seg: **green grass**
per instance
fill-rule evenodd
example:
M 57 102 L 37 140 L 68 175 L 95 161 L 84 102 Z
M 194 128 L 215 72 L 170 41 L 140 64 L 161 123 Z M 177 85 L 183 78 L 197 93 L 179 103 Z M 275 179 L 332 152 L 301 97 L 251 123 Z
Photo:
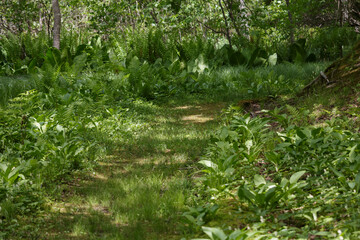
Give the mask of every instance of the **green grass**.
M 186 90 L 180 90 L 176 95 L 177 102 L 180 99 L 185 99 L 189 102 L 199 101 L 197 98 L 204 102 L 234 101 L 234 99 L 245 99 L 261 98 L 269 96 L 277 96 L 281 94 L 288 94 L 300 91 L 303 87 L 323 70 L 329 64 L 324 61 L 319 63 L 294 64 L 286 63 L 281 64 L 271 67 L 260 67 L 253 69 L 248 69 L 244 66 L 230 67 L 223 67 L 207 71 L 198 75 L 193 82 L 188 82 L 188 86 Z M 126 82 L 124 79 L 124 73 L 117 74 L 111 73 L 103 73 L 90 72 L 84 74 L 79 82 L 84 83 L 94 91 L 105 91 L 109 98 L 114 98 L 119 99 L 128 94 L 124 89 Z M 16 76 L 8 77 L 0 76 L 0 105 L 5 105 L 9 99 L 16 97 L 20 93 L 35 88 L 40 88 L 42 81 L 47 82 L 52 73 L 40 79 L 29 76 Z M 158 101 L 162 101 L 169 102 L 176 98 L 170 98 L 166 93 L 163 97 L 159 97 Z M 183 83 L 175 83 L 174 87 L 178 89 L 183 89 Z M 158 79 L 157 84 L 169 79 Z M 154 89 L 155 92 L 160 90 L 158 89 Z
M 23 76 L 19 75 L 20 76 L 14 76 L 8 77 L 4 76 L 0 76 L 0 106 L 6 104 L 8 100 L 15 97 L 19 94 L 31 89 L 34 88 L 35 84 L 31 77 L 27 76 Z
M 76 178 L 60 190 L 58 200 L 51 204 L 51 213 L 44 217 L 46 224 L 39 230 L 38 235 L 50 239 L 179 239 L 184 230 L 180 228 L 182 219 L 181 215 L 189 201 L 193 183 L 191 173 L 193 173 L 196 167 L 195 163 L 202 154 L 208 143 L 210 134 L 219 124 L 217 116 L 224 104 L 210 104 L 178 106 L 159 106 L 143 104 L 134 106 L 143 113 L 142 125 L 146 123 L 148 127 L 144 130 L 132 133 L 132 137 L 116 144 L 116 152 L 102 161 L 97 169 L 87 177 Z
M 61 106 L 59 113 L 76 122 L 79 116 L 86 121 L 86 112 L 96 126 L 96 131 L 89 130 L 85 138 L 91 138 L 101 145 L 103 151 L 112 153 L 100 161 L 98 166 L 90 175 L 80 171 L 74 175 L 66 175 L 62 185 L 55 186 L 52 192 L 45 190 L 52 200 L 42 216 L 16 217 L 7 217 L 15 220 L 12 226 L 9 220 L 5 225 L 8 239 L 29 239 L 33 238 L 60 239 L 178 239 L 182 236 L 192 234 L 193 229 L 188 222 L 184 224 L 185 218 L 181 216 L 187 210 L 187 206 L 196 206 L 204 203 L 203 195 L 208 194 L 195 192 L 194 181 L 199 170 L 197 163 L 207 147 L 212 133 L 219 127 L 220 119 L 214 118 L 226 104 L 218 102 L 237 103 L 242 99 L 264 99 L 270 95 L 274 97 L 286 93 L 295 93 L 325 66 L 325 63 L 300 65 L 282 64 L 274 67 L 250 69 L 239 67 L 225 67 L 200 74 L 188 89 L 172 98 L 166 96 L 155 99 L 153 103 L 135 100 L 124 100 L 116 86 L 105 81 L 110 76 L 116 78 L 117 74 L 104 75 L 102 79 L 90 74 L 88 82 L 79 81 L 86 90 L 73 94 L 74 98 L 80 98 L 69 105 Z M 30 79 L 16 78 L 4 78 L 2 90 L 10 93 L 3 97 L 4 105 L 8 98 L 16 96 L 21 91 L 35 86 Z M 56 104 L 64 104 L 68 93 L 56 91 L 42 97 L 58 97 L 53 100 Z M 16 204 L 9 205 L 3 212 Z M 88 129 L 90 124 L 83 123 Z M 219 216 L 219 220 L 227 217 Z M 101 92 L 106 95 L 103 99 Z M 97 154 L 94 160 L 99 159 Z
M 358 186 L 359 174 L 352 157 L 359 157 L 359 103 L 360 99 L 358 81 L 354 79 L 350 81 L 344 81 L 328 87 L 320 86 L 311 90 L 308 95 L 284 96 L 276 101 L 249 104 L 245 109 L 235 108 L 228 112 L 229 118 L 233 117 L 229 125 L 217 133 L 204 158 L 204 174 L 197 192 L 204 195 L 209 194 L 209 198 L 198 205 L 208 210 L 215 205 L 219 208 L 216 214 L 201 216 L 204 211 L 194 212 L 186 213 L 195 218 L 199 216 L 206 221 L 197 225 L 193 222 L 193 227 L 198 229 L 194 237 L 202 238 L 212 230 L 214 234 L 224 231 L 227 235 L 238 229 L 243 233 L 256 235 L 245 239 L 261 239 L 273 239 L 359 239 L 359 223 L 358 190 L 352 186 Z M 303 175 L 299 184 L 293 179 L 293 184 L 298 188 L 288 199 L 284 198 L 270 207 L 272 191 L 285 192 L 287 186 L 278 184 L 292 178 L 295 174 Z M 247 121 L 240 120 L 248 111 L 259 115 Z M 230 163 L 227 158 L 234 154 L 233 145 L 236 145 L 236 161 Z M 256 139 L 256 133 L 263 129 L 266 133 Z M 269 127 L 261 126 L 262 121 L 269 121 Z M 248 157 L 252 154 L 257 155 L 254 162 Z M 262 109 L 267 109 L 268 114 L 260 113 Z M 200 226 L 213 228 L 203 228 L 202 234 Z M 247 136 L 246 131 L 253 133 Z M 338 140 L 332 136 L 340 136 Z M 250 146 L 247 152 L 243 150 Z
M 219 101 L 230 101 L 234 98 L 251 99 L 265 98 L 269 96 L 274 96 L 274 97 L 285 94 L 292 94 L 298 92 L 308 83 L 318 75 L 320 71 L 324 70 L 329 63 L 325 62 L 315 63 L 295 64 L 285 63 L 270 67 L 260 67 L 253 69 L 248 69 L 242 66 L 236 67 L 223 67 L 209 72 L 208 75 L 200 76 L 199 79 L 204 79 L 204 85 L 208 87 L 204 89 L 204 93 Z

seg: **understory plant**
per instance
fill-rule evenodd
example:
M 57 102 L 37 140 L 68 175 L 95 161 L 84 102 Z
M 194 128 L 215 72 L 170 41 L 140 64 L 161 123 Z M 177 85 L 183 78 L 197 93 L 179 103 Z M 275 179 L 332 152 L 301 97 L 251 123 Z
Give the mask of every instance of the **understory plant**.
M 215 219 L 223 218 L 223 211 L 231 211 L 235 215 L 238 222 L 249 230 L 258 230 L 263 232 L 256 235 L 259 239 L 263 238 L 300 239 L 312 236 L 336 239 L 353 239 L 358 237 L 359 226 L 356 218 L 359 214 L 357 201 L 360 181 L 359 146 L 359 132 L 347 128 L 346 119 L 331 120 L 320 126 L 299 126 L 300 115 L 309 113 L 302 111 L 297 111 L 289 106 L 290 111 L 297 114 L 293 116 L 282 113 L 279 109 L 272 111 L 265 111 L 258 117 L 252 117 L 248 114 L 242 115 L 232 108 L 231 114 L 224 115 L 226 125 L 222 127 L 215 135 L 203 159 L 199 162 L 202 167 L 201 187 L 199 191 L 206 192 L 209 197 L 205 202 L 211 202 L 219 207 L 213 221 L 203 224 L 203 232 L 212 239 L 245 239 L 246 234 L 240 235 L 241 230 L 234 231 L 240 236 L 233 238 L 234 234 L 226 235 L 224 228 L 232 227 L 225 224 L 220 227 Z M 228 204 L 233 206 L 232 210 L 228 210 Z M 335 227 L 333 221 L 337 223 Z

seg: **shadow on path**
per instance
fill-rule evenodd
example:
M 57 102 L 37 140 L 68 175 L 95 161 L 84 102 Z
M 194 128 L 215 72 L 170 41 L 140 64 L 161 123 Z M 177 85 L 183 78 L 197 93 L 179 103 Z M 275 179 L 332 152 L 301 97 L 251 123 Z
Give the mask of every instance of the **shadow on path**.
M 164 107 L 154 113 L 148 112 L 148 118 L 153 119 L 149 128 L 145 131 L 135 134 L 132 138 L 120 143 L 116 152 L 101 163 L 94 173 L 81 179 L 79 183 L 64 188 L 62 195 L 62 200 L 54 204 L 52 214 L 47 217 L 48 227 L 44 231 L 48 232 L 41 238 L 52 239 L 175 239 L 180 239 L 181 229 L 181 214 L 191 193 L 192 183 L 191 174 L 196 166 L 194 162 L 198 160 L 208 143 L 210 134 L 219 124 L 216 117 L 224 106 L 223 104 L 208 104 L 195 106 Z

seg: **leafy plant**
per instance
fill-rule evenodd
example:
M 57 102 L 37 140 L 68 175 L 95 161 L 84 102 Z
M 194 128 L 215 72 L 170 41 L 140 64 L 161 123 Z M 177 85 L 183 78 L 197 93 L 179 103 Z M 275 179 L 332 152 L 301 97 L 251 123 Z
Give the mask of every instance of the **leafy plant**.
M 291 45 L 290 46 L 290 54 L 291 60 L 297 63 L 310 62 L 314 62 L 316 61 L 316 57 L 314 53 L 307 53 L 305 46 L 306 44 L 306 39 L 299 39 L 299 40 Z
M 215 218 L 216 213 L 219 208 L 219 206 L 215 204 L 214 205 L 210 204 L 205 204 L 207 205 L 196 207 L 189 207 L 189 211 L 187 211 L 182 214 L 186 219 L 190 226 L 195 226 L 199 228 L 210 221 Z
M 239 173 L 235 172 L 240 163 L 246 163 L 251 164 L 255 163 L 260 153 L 261 148 L 264 144 L 264 140 L 267 136 L 267 119 L 253 118 L 248 114 L 243 117 L 237 115 L 233 116 L 229 126 L 221 128 L 214 137 L 213 143 L 209 146 L 207 155 L 199 163 L 206 167 L 202 171 L 206 174 L 204 180 L 209 187 L 213 187 L 219 190 L 224 190 L 228 184 L 234 181 Z
M 226 234 L 223 230 L 219 228 L 203 227 L 202 228 L 203 232 L 208 236 L 210 240 L 244 240 L 249 238 L 256 234 L 256 232 L 252 232 L 245 230 L 237 230 L 233 231 L 229 234 Z M 206 240 L 204 239 L 192 239 L 195 240 Z
M 297 182 L 305 173 L 305 171 L 300 171 L 292 175 L 289 180 L 283 177 L 279 184 L 267 182 L 263 176 L 257 175 L 254 176 L 254 185 L 249 186 L 245 184 L 238 189 L 238 196 L 240 200 L 244 200 L 248 202 L 255 207 L 257 212 L 262 213 L 262 210 L 270 210 L 276 208 L 280 202 L 287 202 L 288 199 L 294 192 L 299 190 L 307 185 L 304 181 Z

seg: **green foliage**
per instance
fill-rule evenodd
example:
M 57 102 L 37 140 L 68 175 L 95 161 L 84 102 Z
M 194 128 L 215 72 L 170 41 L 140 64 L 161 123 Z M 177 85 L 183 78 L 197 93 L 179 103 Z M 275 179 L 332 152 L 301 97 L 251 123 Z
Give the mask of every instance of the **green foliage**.
M 60 50 L 51 47 L 52 14 L 50 1 L 22 1 L 11 0 L 0 3 L 1 26 L 0 33 L 0 229 L 12 229 L 19 216 L 43 209 L 46 196 L 56 191 L 54 186 L 69 179 L 72 173 L 93 168 L 97 160 L 119 143 L 128 143 L 130 139 L 139 139 L 134 146 L 122 146 L 120 150 L 134 148 L 137 154 L 148 149 L 141 144 L 147 138 L 154 142 L 151 146 L 155 152 L 174 143 L 137 135 L 139 131 L 155 126 L 132 122 L 137 117 L 132 108 L 145 103 L 139 99 L 166 101 L 170 97 L 181 99 L 188 97 L 235 101 L 241 99 L 261 100 L 299 92 L 328 63 L 313 63 L 320 59 L 332 60 L 347 52 L 358 38 L 354 30 L 340 21 L 341 7 L 329 1 L 246 1 L 183 1 L 177 0 L 157 1 L 62 1 L 63 28 Z M 213 136 L 209 145 L 200 161 L 199 196 L 194 201 L 198 203 L 183 214 L 186 223 L 193 232 L 202 230 L 211 240 L 267 238 L 271 239 L 318 238 L 356 239 L 359 231 L 360 152 L 358 131 L 350 128 L 350 120 L 342 119 L 315 126 L 306 126 L 312 120 L 307 109 L 286 105 L 270 111 L 255 112 L 244 106 L 233 106 L 224 113 L 224 123 Z M 150 220 L 161 222 L 158 218 L 172 216 L 185 201 L 184 192 L 178 191 L 176 196 L 166 195 L 165 204 L 161 197 L 163 177 L 159 177 L 143 188 L 133 189 L 139 201 L 133 209 L 141 209 L 128 218 L 138 226 Z M 216 227 L 219 215 L 233 211 L 237 230 Z M 142 171 L 129 179 L 141 182 Z M 138 208 L 147 200 L 147 208 Z M 117 208 L 127 208 L 120 203 L 116 203 Z M 349 113 L 353 117 L 358 117 L 357 113 Z M 0 238 L 7 236 L 0 232 Z
M 163 36 L 165 36 L 161 30 L 151 28 L 150 30 L 138 33 L 133 36 L 128 40 L 129 42 L 130 51 L 128 59 L 130 62 L 133 57 L 137 57 L 143 61 L 147 61 L 150 63 L 154 63 L 160 58 L 165 60 L 169 58 L 169 54 L 173 51 L 171 44 L 165 44 Z
M 314 53 L 307 53 L 307 52 L 305 48 L 306 43 L 306 39 L 299 39 L 299 40 L 291 45 L 290 46 L 290 59 L 294 62 L 298 63 L 309 62 L 314 62 L 316 61 L 316 57 Z
M 253 119 L 248 115 L 244 117 L 234 116 L 228 127 L 224 127 L 218 131 L 213 140 L 213 144 L 211 144 L 207 150 L 206 156 L 199 163 L 205 167 L 203 171 L 205 174 L 204 183 L 209 187 L 218 191 L 224 191 L 235 179 L 239 177 L 240 172 L 235 170 L 240 166 L 246 164 L 252 165 L 257 158 L 263 145 L 264 140 L 267 136 L 267 131 L 265 127 L 267 123 L 267 119 Z
M 343 51 L 343 54 L 347 54 L 358 40 L 358 35 L 354 32 L 352 28 L 346 27 L 338 28 L 340 27 L 329 27 L 327 28 L 323 28 L 319 29 L 313 34 L 313 38 L 309 38 L 307 41 L 307 44 L 313 53 L 321 59 L 336 59 L 340 55 L 340 51 Z
M 360 188 L 359 159 L 359 132 L 348 130 L 346 120 L 333 119 L 322 126 L 295 126 L 308 124 L 310 120 L 307 116 L 310 112 L 287 105 L 287 115 L 279 109 L 264 112 L 269 115 L 270 119 L 249 116 L 239 117 L 236 109 L 232 108 L 225 116 L 227 126 L 221 128 L 216 134 L 214 143 L 210 144 L 204 159 L 198 162 L 203 166 L 200 191 L 204 191 L 212 202 L 219 205 L 218 217 L 222 216 L 219 212 L 228 211 L 227 203 L 233 204 L 233 199 L 238 199 L 240 211 L 235 213 L 240 221 L 244 221 L 248 225 L 248 229 L 260 229 L 268 232 L 273 229 L 281 232 L 262 235 L 268 237 L 282 237 L 291 238 L 295 236 L 308 235 L 333 237 L 341 235 L 350 238 L 357 236 L 358 227 L 353 227 L 357 224 L 351 214 L 358 216 L 358 204 L 356 199 Z M 228 239 L 224 231 L 219 228 L 212 228 L 203 231 L 212 239 Z M 214 220 L 208 223 L 210 226 L 219 225 L 218 221 Z M 272 132 L 276 132 L 276 137 L 268 128 L 269 122 L 272 127 Z M 337 221 L 338 227 L 332 226 L 331 221 Z M 344 210 L 344 203 L 350 208 Z M 344 211 L 348 214 L 344 218 Z M 237 195 L 233 194 L 237 190 Z
M 266 210 L 276 208 L 279 204 L 280 200 L 286 202 L 293 192 L 296 191 L 306 186 L 305 182 L 298 182 L 299 178 L 304 175 L 305 171 L 300 171 L 292 175 L 289 180 L 284 177 L 279 184 L 276 184 L 266 181 L 263 176 L 257 175 L 254 176 L 254 182 L 252 186 L 253 190 L 250 190 L 248 185 L 244 185 L 239 188 L 238 192 L 238 196 L 240 200 L 245 200 L 255 207 L 258 213 L 263 214 L 262 210 Z
M 229 234 L 224 233 L 223 229 L 207 227 L 202 227 L 203 232 L 208 236 L 210 240 L 244 240 L 249 238 L 256 234 L 256 231 L 252 232 L 245 230 L 237 230 L 233 231 Z M 196 240 L 206 240 L 204 239 L 193 239 Z
M 44 87 L 39 91 L 33 90 L 25 92 L 10 100 L 7 105 L 0 108 L 0 217 L 4 219 L 5 227 L 20 215 L 43 208 L 45 192 L 52 192 L 59 182 L 67 179 L 71 173 L 77 171 L 88 170 L 94 167 L 98 159 L 111 148 L 111 141 L 121 138 L 125 132 L 121 126 L 126 125 L 125 120 L 131 118 L 125 115 L 126 109 L 120 108 L 107 110 L 108 98 L 103 98 L 97 94 L 92 94 L 93 89 L 89 88 L 78 79 L 72 78 L 73 72 L 67 72 L 70 76 L 63 75 L 63 81 L 58 73 L 52 73 L 53 68 L 51 64 L 57 65 L 56 55 L 48 51 L 47 58 L 48 66 L 43 70 L 38 71 L 45 74 L 37 81 L 41 81 Z M 44 83 L 50 79 L 45 76 L 52 76 L 51 82 Z M 62 88 L 60 84 L 65 84 L 66 88 Z M 74 64 L 79 64 L 75 58 Z M 120 122 L 124 123 L 118 126 Z
M 183 215 L 189 224 L 190 227 L 197 227 L 194 229 L 199 228 L 202 227 L 202 226 L 215 218 L 216 211 L 219 209 L 219 206 L 217 205 L 206 204 L 205 206 L 200 206 L 195 208 L 193 207 L 189 207 L 189 210 L 183 213 Z

